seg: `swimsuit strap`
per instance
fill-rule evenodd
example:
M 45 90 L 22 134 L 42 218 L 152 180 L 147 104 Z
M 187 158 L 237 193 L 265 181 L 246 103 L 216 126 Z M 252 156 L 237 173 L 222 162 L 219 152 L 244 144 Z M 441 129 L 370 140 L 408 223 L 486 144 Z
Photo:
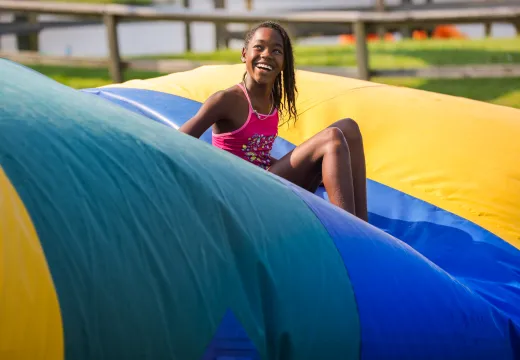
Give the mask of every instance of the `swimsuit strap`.
M 272 99 L 271 104 L 271 108 L 269 112 L 269 114 L 262 114 L 258 112 L 253 108 L 251 100 L 249 96 L 249 94 L 246 87 L 245 86 L 244 82 L 240 82 L 242 83 L 238 83 L 238 85 L 242 90 L 247 98 L 250 109 L 250 111 L 256 114 L 259 119 L 262 117 L 266 118 L 274 114 L 277 109 L 274 106 L 274 98 L 271 92 L 271 96 Z

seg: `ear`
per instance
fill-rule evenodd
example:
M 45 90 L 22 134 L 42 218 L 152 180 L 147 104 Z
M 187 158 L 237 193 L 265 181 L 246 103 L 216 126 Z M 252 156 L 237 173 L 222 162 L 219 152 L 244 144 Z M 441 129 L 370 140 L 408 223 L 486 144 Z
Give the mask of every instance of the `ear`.
M 242 48 L 241 59 L 242 63 L 245 63 L 246 54 L 246 50 L 244 47 Z

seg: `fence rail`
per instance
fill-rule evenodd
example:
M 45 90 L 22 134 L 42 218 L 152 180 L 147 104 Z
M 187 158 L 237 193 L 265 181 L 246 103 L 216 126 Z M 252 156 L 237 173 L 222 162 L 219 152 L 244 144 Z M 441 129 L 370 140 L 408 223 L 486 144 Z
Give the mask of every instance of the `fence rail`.
M 446 9 L 402 10 L 381 12 L 373 11 L 311 11 L 288 13 L 275 15 L 255 12 L 233 12 L 223 9 L 216 9 L 209 11 L 195 11 L 187 9 L 181 9 L 174 11 L 166 11 L 148 7 L 113 4 L 98 5 L 94 4 L 44 2 L 20 0 L 0 0 L 0 10 L 15 12 L 26 12 L 62 15 L 91 16 L 112 16 L 136 20 L 189 21 L 237 23 L 251 23 L 269 20 L 288 23 L 353 23 L 359 21 L 369 24 L 392 25 L 405 25 L 428 22 L 441 23 L 454 22 L 458 23 L 496 21 L 515 22 L 520 18 L 520 5 L 503 6 L 457 9 Z
M 300 12 L 272 15 L 255 12 L 233 12 L 217 9 L 210 11 L 195 11 L 184 9 L 180 9 L 174 12 L 167 12 L 148 7 L 143 7 L 113 4 L 103 5 L 42 2 L 19 0 L 0 0 L 0 11 L 5 12 L 70 15 L 89 18 L 102 18 L 105 25 L 109 48 L 109 67 L 113 82 L 122 82 L 124 63 L 120 57 L 118 38 L 118 22 L 126 20 L 150 21 L 210 22 L 220 25 L 230 23 L 255 23 L 268 20 L 272 20 L 285 24 L 314 24 L 317 28 L 321 24 L 342 24 L 351 26 L 356 36 L 357 77 L 363 79 L 369 79 L 372 73 L 369 67 L 369 56 L 366 37 L 368 27 L 381 26 L 409 26 L 418 24 L 475 23 L 507 22 L 514 24 L 520 30 L 520 5 L 514 6 L 479 7 L 460 9 L 402 10 L 381 12 L 373 11 L 322 11 Z
M 466 65 L 444 66 L 433 66 L 422 68 L 390 69 L 376 69 L 371 71 L 371 75 L 375 77 L 415 77 L 435 79 L 473 78 L 510 77 L 520 77 L 520 64 L 490 64 L 486 65 Z M 105 69 L 110 66 L 110 61 L 104 58 L 67 57 L 43 55 L 36 52 L 25 51 L 21 52 L 0 52 L 0 58 L 5 58 L 13 61 L 30 65 L 65 66 Z M 171 73 L 191 70 L 203 65 L 213 65 L 222 63 L 207 61 L 194 61 L 175 59 L 156 60 L 152 59 L 128 59 L 120 61 L 122 69 L 136 70 L 163 73 Z M 350 67 L 304 66 L 299 66 L 298 69 L 333 75 L 359 78 L 357 67 Z

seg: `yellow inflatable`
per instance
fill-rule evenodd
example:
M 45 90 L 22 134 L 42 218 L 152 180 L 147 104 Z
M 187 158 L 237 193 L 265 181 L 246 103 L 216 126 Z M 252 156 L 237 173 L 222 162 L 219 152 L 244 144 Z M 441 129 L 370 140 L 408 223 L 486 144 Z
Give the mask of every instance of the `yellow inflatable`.
M 297 107 L 300 118 L 295 125 L 280 127 L 280 136 L 297 145 L 340 118 L 350 117 L 357 121 L 364 137 L 367 163 L 367 176 L 373 180 L 427 202 L 475 223 L 495 234 L 520 249 L 520 127 L 520 110 L 446 95 L 297 70 L 297 84 L 299 91 Z M 152 90 L 175 95 L 202 102 L 215 92 L 237 84 L 245 70 L 243 65 L 201 67 L 194 70 L 146 80 L 136 80 L 109 86 Z

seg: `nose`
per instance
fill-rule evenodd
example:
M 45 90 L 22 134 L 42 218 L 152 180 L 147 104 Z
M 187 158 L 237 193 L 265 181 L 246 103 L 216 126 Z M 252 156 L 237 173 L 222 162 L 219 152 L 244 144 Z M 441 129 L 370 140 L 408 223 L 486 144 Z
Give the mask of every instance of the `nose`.
M 266 58 L 267 58 L 271 57 L 271 53 L 270 48 L 269 50 L 266 46 L 266 49 L 265 47 L 261 54 L 261 57 Z

